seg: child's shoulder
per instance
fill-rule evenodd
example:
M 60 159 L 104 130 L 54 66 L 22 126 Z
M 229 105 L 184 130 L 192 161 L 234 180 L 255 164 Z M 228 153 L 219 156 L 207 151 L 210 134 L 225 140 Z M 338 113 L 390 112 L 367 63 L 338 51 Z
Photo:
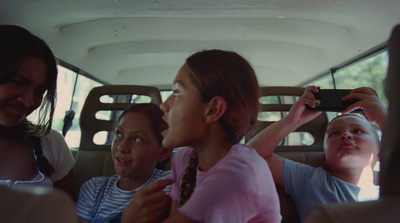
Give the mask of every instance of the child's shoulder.
M 181 147 L 180 149 L 179 147 L 173 156 L 173 160 L 179 160 L 179 161 L 191 159 L 190 158 L 193 152 L 193 148 L 189 147 Z
M 87 181 L 82 185 L 85 185 L 86 187 L 99 188 L 97 187 L 102 187 L 102 186 L 107 180 L 107 183 L 112 183 L 118 180 L 119 178 L 119 176 L 118 175 L 114 175 L 109 177 L 106 176 L 94 177 Z
M 228 153 L 227 156 L 230 159 L 248 160 L 251 162 L 256 162 L 256 161 L 264 163 L 265 161 L 257 152 L 256 150 L 247 145 L 243 144 L 234 144 Z
M 171 170 L 165 170 L 155 169 L 155 171 L 153 175 L 156 180 L 166 179 L 170 177 L 169 176 L 171 175 Z

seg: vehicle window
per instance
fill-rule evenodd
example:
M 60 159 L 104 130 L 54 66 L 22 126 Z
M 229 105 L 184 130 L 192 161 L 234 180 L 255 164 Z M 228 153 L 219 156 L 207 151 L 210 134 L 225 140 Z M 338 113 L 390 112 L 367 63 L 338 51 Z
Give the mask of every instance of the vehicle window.
M 165 102 L 170 95 L 171 95 L 173 91 L 171 90 L 160 90 L 161 97 L 163 102 Z
M 65 137 L 66 141 L 70 148 L 74 148 L 79 146 L 80 139 L 81 133 L 79 125 L 80 112 L 84 104 L 86 98 L 91 89 L 98 86 L 101 86 L 102 84 L 89 78 L 82 75 L 78 75 L 76 85 L 72 102 L 71 109 L 76 112 L 73 124 Z M 63 92 L 59 92 L 60 95 L 63 95 Z M 65 116 L 65 110 L 64 113 Z
M 80 133 L 79 122 L 80 112 L 85 101 L 86 97 L 91 89 L 102 84 L 90 78 L 86 77 L 60 65 L 58 67 L 57 92 L 57 99 L 52 128 L 62 133 L 64 122 L 65 113 L 71 109 L 76 113 L 71 127 L 65 137 L 67 143 L 70 148 L 75 148 L 79 146 L 80 138 Z M 31 121 L 36 122 L 37 118 L 37 113 L 34 113 L 27 118 Z
M 352 89 L 365 86 L 370 87 L 376 90 L 378 94 L 381 101 L 387 106 L 387 100 L 384 93 L 383 82 L 387 72 L 387 68 L 388 60 L 387 51 L 385 50 L 369 57 L 356 62 L 340 69 L 336 71 L 333 75 L 335 83 L 333 80 L 331 74 L 324 75 L 319 78 L 305 84 L 302 86 L 315 85 L 325 89 L 334 89 L 334 82 L 337 89 Z
M 62 133 L 63 124 L 63 120 L 66 112 L 70 109 L 73 93 L 75 81 L 78 75 L 74 72 L 61 66 L 58 66 L 57 92 L 57 96 L 56 107 L 53 120 L 52 128 Z M 37 109 L 27 119 L 35 123 L 36 123 L 37 117 Z
M 75 82 L 78 75 L 74 72 L 62 66 L 58 66 L 58 70 L 57 91 L 57 99 L 56 108 L 53 121 L 53 126 L 52 124 L 53 129 L 57 130 L 61 132 L 63 127 L 65 112 L 70 110 L 73 94 Z
M 332 79 L 332 74 L 327 74 L 320 77 L 308 83 L 303 85 L 305 87 L 311 85 L 319 86 L 324 89 L 334 89 L 336 85 L 336 89 L 353 89 L 359 87 L 370 87 L 376 90 L 380 99 L 386 107 L 388 106 L 388 102 L 386 97 L 384 93 L 384 87 L 383 83 L 387 73 L 388 57 L 387 50 L 384 50 L 361 60 L 355 62 L 349 65 L 338 70 L 334 73 Z M 303 142 L 312 143 L 308 135 L 300 135 L 301 139 L 297 142 L 301 142 L 304 146 Z M 337 113 L 333 112 L 327 112 L 328 118 L 330 120 L 338 115 Z M 381 135 L 381 131 L 378 130 L 378 134 Z
M 387 72 L 388 57 L 386 49 L 384 50 L 350 64 L 350 65 L 343 67 L 334 72 L 332 79 L 332 74 L 328 73 L 303 85 L 303 87 L 311 85 L 319 86 L 323 89 L 334 89 L 335 87 L 338 89 L 352 89 L 365 86 L 370 87 L 376 90 L 382 102 L 387 106 L 387 100 L 384 93 L 383 82 Z M 313 137 L 309 133 L 297 132 L 292 132 L 280 143 L 283 145 L 311 145 L 314 141 Z M 271 96 L 267 97 L 260 97 L 260 104 L 280 104 L 293 103 L 297 101 L 299 97 L 274 97 Z M 283 112 L 261 112 L 258 118 L 261 121 L 278 121 L 287 114 Z M 327 113 L 329 121 L 330 120 L 339 114 L 332 112 Z

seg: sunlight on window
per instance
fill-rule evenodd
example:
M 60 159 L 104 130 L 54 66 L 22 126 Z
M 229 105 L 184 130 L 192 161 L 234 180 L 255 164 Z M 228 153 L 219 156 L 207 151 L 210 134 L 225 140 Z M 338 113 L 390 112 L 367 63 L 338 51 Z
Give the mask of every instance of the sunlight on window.
M 73 71 L 66 68 L 62 66 L 58 66 L 57 93 L 57 102 L 53 122 L 52 128 L 62 133 L 62 131 L 64 124 L 64 118 L 67 111 L 72 110 L 76 113 L 71 127 L 70 128 L 65 137 L 67 143 L 70 148 L 75 148 L 79 146 L 81 134 L 79 126 L 79 119 L 81 110 L 85 101 L 87 95 L 91 89 L 102 84 L 93 80 L 82 75 L 78 75 Z

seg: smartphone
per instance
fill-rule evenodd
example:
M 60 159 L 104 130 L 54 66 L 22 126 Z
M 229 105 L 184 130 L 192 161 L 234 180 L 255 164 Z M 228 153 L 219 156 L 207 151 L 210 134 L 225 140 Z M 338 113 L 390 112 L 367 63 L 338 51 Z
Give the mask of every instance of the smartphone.
M 306 106 L 308 110 L 318 111 L 322 111 L 341 112 L 347 108 L 349 106 L 354 103 L 358 101 L 359 100 L 354 99 L 343 101 L 341 99 L 349 94 L 352 90 L 325 89 L 323 90 L 319 90 L 319 92 L 313 92 L 314 95 L 316 100 L 316 107 L 313 108 L 307 105 Z M 354 111 L 352 112 L 362 112 L 362 110 L 358 109 Z

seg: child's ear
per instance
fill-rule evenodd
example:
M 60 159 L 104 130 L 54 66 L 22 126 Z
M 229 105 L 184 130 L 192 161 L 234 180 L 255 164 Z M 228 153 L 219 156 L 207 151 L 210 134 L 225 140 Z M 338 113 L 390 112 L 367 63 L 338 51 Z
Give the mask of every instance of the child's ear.
M 227 105 L 225 99 L 219 96 L 217 96 L 213 98 L 207 103 L 207 106 L 205 112 L 205 119 L 207 124 L 210 124 L 219 120 L 225 112 Z
M 325 167 L 327 164 L 326 156 L 327 155 L 323 154 L 323 159 Z
M 174 149 L 167 149 L 162 147 L 161 150 L 161 152 L 158 157 L 157 161 L 160 162 L 168 158 L 168 156 L 169 158 L 171 154 L 173 150 Z

